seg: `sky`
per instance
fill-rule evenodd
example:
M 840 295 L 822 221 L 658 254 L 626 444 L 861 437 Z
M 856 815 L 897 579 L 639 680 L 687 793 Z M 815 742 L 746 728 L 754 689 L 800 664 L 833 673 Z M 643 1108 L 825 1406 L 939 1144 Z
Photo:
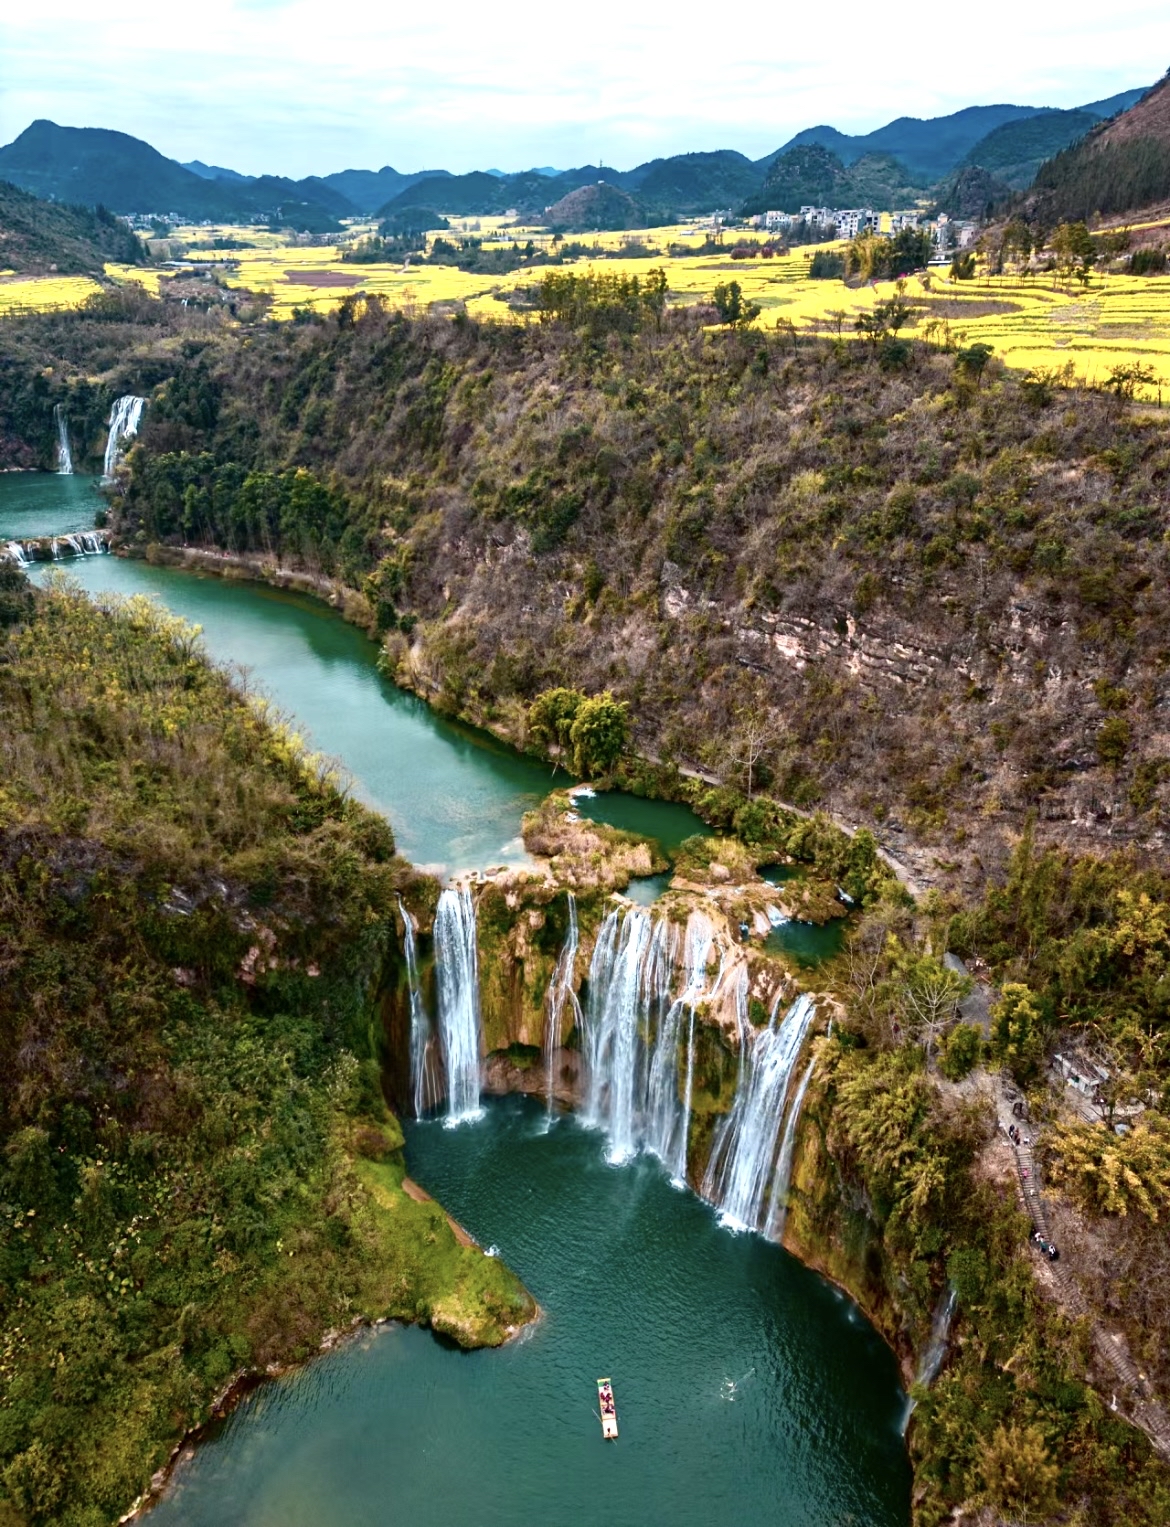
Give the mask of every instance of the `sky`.
M 687 0 L 656 7 L 616 0 L 557 8 L 545 0 L 509 0 L 504 4 L 386 0 L 200 0 L 196 5 L 120 0 L 113 12 L 84 0 L 52 0 L 51 5 L 6 5 L 0 23 L 0 142 L 8 142 L 38 116 L 66 125 L 110 127 L 144 138 L 173 159 L 200 159 L 248 173 L 322 174 L 348 167 L 504 169 L 598 163 L 625 169 L 648 158 L 699 149 L 734 148 L 755 158 L 773 151 L 801 128 L 828 122 L 844 131 L 865 132 L 899 115 L 928 117 L 982 102 L 1070 107 L 1155 81 L 1170 65 L 1170 9 L 1164 0 L 1066 0 L 1057 10 L 986 0 L 981 5 L 875 7 L 870 0 L 745 0 L 731 11 Z

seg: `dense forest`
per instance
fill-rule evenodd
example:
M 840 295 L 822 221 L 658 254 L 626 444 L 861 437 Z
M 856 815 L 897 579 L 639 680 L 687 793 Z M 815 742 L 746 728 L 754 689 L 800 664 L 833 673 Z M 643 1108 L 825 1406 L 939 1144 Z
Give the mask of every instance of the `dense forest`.
M 34 599 L 18 570 L 0 562 L 0 1149 L 0 1522 L 9 1527 L 55 1522 L 84 1527 L 116 1520 L 236 1375 L 301 1358 L 359 1317 L 424 1318 L 468 1346 L 497 1341 L 532 1308 L 501 1262 L 458 1244 L 440 1209 L 403 1193 L 402 1133 L 381 1098 L 379 996 L 397 980 L 396 889 L 411 880 L 386 823 L 359 806 L 278 721 L 203 660 L 195 633 L 142 599 L 98 609 L 63 581 Z

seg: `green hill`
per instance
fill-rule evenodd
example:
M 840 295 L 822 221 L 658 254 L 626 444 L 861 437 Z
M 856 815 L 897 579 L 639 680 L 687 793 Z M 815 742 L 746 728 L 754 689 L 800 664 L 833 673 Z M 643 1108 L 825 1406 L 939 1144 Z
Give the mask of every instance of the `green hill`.
M 337 229 L 337 216 L 350 215 L 356 210 L 336 188 L 313 178 L 298 182 L 276 177 L 245 180 L 208 179 L 165 157 L 149 144 L 123 133 L 103 129 L 62 127 L 39 119 L 0 151 L 0 176 L 44 199 L 88 206 L 102 205 L 122 214 L 170 213 L 195 220 L 264 221 L 314 232 Z
M 867 153 L 847 168 L 835 153 L 819 143 L 808 143 L 789 148 L 772 161 L 760 189 L 744 201 L 744 214 L 775 210 L 795 212 L 807 204 L 835 207 L 865 206 L 883 210 L 912 203 L 921 193 L 921 187 L 913 184 L 903 166 L 888 154 Z
M 1056 155 L 1040 167 L 1024 204 L 1032 217 L 1049 224 L 1067 220 L 1081 220 L 1130 213 L 1170 198 L 1170 73 L 1129 110 L 1099 126 L 1073 146 Z
M 1021 189 L 1031 184 L 1041 164 L 1086 135 L 1101 120 L 1089 110 L 1074 110 L 1044 113 L 1025 119 L 1002 124 L 977 143 L 967 155 L 964 164 L 982 168 L 1012 189 Z
M 131 264 L 141 263 L 145 258 L 143 246 L 125 222 L 103 207 L 94 208 L 47 202 L 10 183 L 0 180 L 0 269 L 7 268 L 23 274 L 43 274 L 54 271 L 71 274 L 98 274 L 107 261 Z
M 579 232 L 641 228 L 647 226 L 646 214 L 640 203 L 624 191 L 603 182 L 577 189 L 550 206 L 544 216 L 548 225 L 555 230 Z

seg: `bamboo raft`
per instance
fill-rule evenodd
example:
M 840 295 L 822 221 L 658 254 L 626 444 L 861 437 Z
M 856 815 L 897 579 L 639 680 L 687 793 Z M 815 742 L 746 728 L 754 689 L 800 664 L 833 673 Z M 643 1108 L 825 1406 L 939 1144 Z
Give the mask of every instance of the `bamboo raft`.
M 618 1436 L 618 1429 L 616 1417 L 616 1409 L 611 1382 L 609 1378 L 599 1378 L 597 1382 L 603 1438 L 607 1440 L 616 1440 Z

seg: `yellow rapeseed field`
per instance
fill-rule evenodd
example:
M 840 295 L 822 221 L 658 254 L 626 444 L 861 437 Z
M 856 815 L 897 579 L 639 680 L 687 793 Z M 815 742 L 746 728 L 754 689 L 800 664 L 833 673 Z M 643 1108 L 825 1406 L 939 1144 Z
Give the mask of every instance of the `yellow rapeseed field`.
M 1115 365 L 1143 365 L 1158 379 L 1145 395 L 1151 400 L 1170 387 L 1170 276 L 1142 277 L 1094 273 L 1087 288 L 1054 283 L 1050 276 L 980 276 L 970 281 L 952 281 L 945 266 L 906 281 L 905 292 L 916 310 L 906 333 L 938 343 L 988 343 L 1003 363 L 1021 369 L 1070 367 L 1070 374 L 1089 385 L 1102 383 Z M 504 276 L 468 274 L 449 266 L 419 265 L 416 260 L 375 264 L 343 263 L 337 244 L 291 244 L 265 229 L 223 227 L 178 229 L 171 239 L 199 262 L 215 262 L 227 287 L 269 295 L 274 318 L 290 319 L 297 308 L 329 312 L 349 293 L 377 293 L 392 307 L 415 312 L 464 310 L 481 319 L 532 321 L 508 306 L 511 293 L 540 282 L 542 266 Z M 855 289 L 835 280 L 810 280 L 807 268 L 816 248 L 802 245 L 788 254 L 731 259 L 735 243 L 762 247 L 769 239 L 763 232 L 728 232 L 724 252 L 665 254 L 668 245 L 695 250 L 707 239 L 707 227 L 686 224 L 638 233 L 602 233 L 573 240 L 598 250 L 598 258 L 581 257 L 573 269 L 644 275 L 653 264 L 666 268 L 673 303 L 708 302 L 716 285 L 734 280 L 760 308 L 759 327 L 854 337 L 857 317 L 894 291 L 890 282 Z M 0 313 L 74 306 L 99 287 L 85 277 L 0 278 Z M 448 238 L 475 235 L 489 248 L 532 242 L 540 249 L 552 245 L 548 231 L 508 224 L 504 218 L 452 218 Z M 117 281 L 139 281 L 155 294 L 168 272 L 110 265 L 106 275 Z M 621 258 L 620 250 L 633 238 L 665 252 L 652 258 Z M 249 247 L 231 250 L 208 250 L 214 239 L 232 239 Z M 350 229 L 349 238 L 373 231 L 372 226 Z
M 0 316 L 8 316 L 76 307 L 90 295 L 101 289 L 97 282 L 88 277 L 54 275 L 45 277 L 11 278 L 0 278 Z

